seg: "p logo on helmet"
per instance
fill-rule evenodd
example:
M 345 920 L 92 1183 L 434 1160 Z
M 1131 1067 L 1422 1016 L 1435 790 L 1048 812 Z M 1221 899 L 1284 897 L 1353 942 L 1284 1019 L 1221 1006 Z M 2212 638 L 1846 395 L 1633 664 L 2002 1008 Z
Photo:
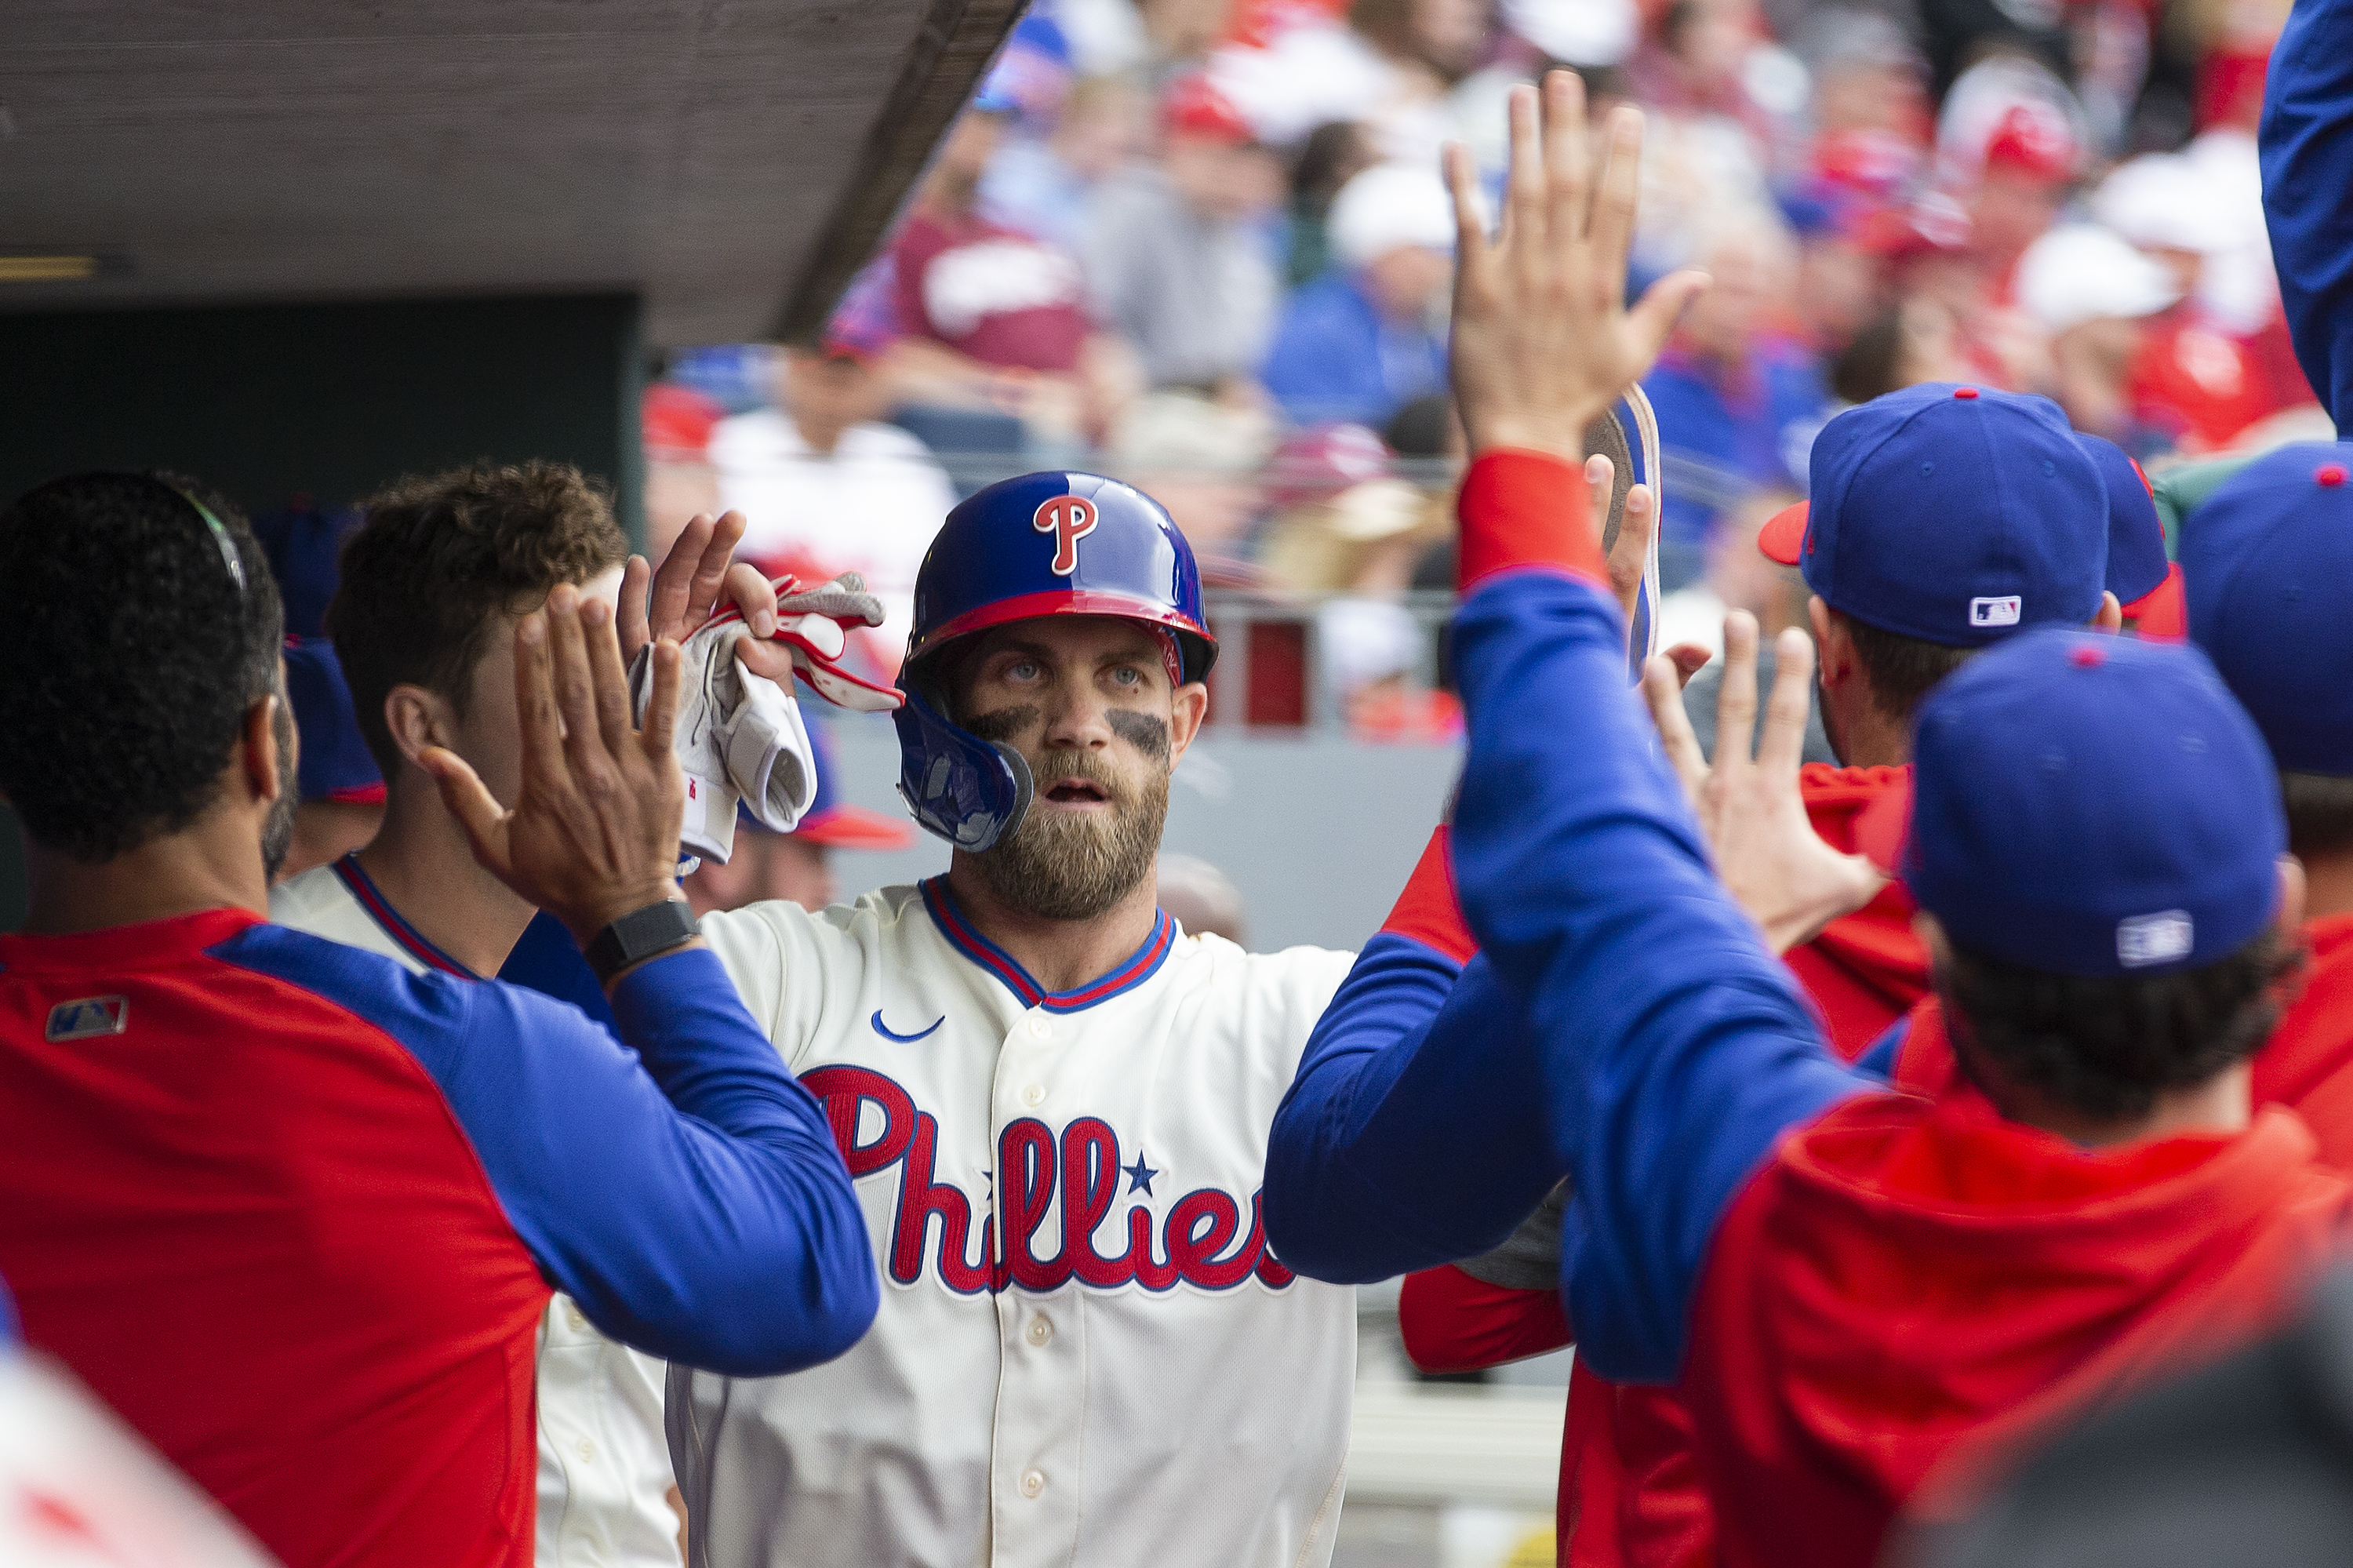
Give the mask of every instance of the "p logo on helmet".
M 1092 502 L 1078 495 L 1060 495 L 1048 498 L 1037 507 L 1031 525 L 1039 533 L 1050 533 L 1055 536 L 1056 546 L 1050 569 L 1057 575 L 1068 577 L 1075 573 L 1078 562 L 1077 541 L 1097 527 L 1098 511 Z

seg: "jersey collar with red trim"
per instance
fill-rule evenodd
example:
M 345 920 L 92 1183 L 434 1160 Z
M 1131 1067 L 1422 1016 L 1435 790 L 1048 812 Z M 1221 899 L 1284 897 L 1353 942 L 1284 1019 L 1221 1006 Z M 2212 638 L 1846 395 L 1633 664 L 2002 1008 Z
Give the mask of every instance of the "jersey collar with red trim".
M 927 911 L 945 938 L 967 959 L 997 976 L 1025 1005 L 1060 1013 L 1078 1012 L 1134 989 L 1155 975 L 1173 948 L 1176 927 L 1166 911 L 1155 908 L 1152 930 L 1139 949 L 1097 980 L 1068 991 L 1051 992 L 1037 982 L 1015 959 L 977 932 L 955 904 L 944 875 L 924 880 L 919 885 Z
M 332 871 L 364 910 L 392 940 L 429 968 L 472 980 L 483 978 L 428 940 L 393 907 L 360 865 L 353 851 L 332 862 Z

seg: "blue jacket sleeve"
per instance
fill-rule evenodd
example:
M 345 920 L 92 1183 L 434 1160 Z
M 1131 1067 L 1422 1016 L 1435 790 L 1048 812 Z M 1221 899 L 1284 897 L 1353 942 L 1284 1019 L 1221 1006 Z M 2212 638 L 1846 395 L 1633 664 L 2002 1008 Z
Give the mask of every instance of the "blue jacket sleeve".
M 1577 1186 L 1579 1234 L 1563 1241 L 1568 1313 L 1594 1370 L 1622 1382 L 1672 1382 L 1681 1367 L 1692 1297 L 1721 1213 L 1785 1130 L 1866 1086 L 1829 1054 L 1795 985 L 1714 876 L 1679 786 L 1657 754 L 1650 721 L 1625 686 L 1620 611 L 1603 590 L 1549 567 L 1525 567 L 1491 576 L 1465 599 L 1454 624 L 1459 673 L 1469 717 L 1469 755 L 1455 821 L 1455 877 L 1472 928 L 1534 1030 L 1556 1155 Z
M 865 1220 L 822 1112 L 749 1018 L 717 957 L 698 948 L 655 959 L 628 975 L 612 996 L 620 1041 L 571 1006 L 505 983 L 406 974 L 375 955 L 264 926 L 238 943 L 237 959 L 299 982 L 396 1036 L 435 1080 L 470 1139 L 511 1224 L 547 1278 L 607 1334 L 659 1357 L 733 1375 L 775 1375 L 834 1358 L 864 1334 L 879 1302 Z
M 2299 363 L 2311 385 L 2342 430 L 2353 413 L 2353 0 L 2298 0 L 2272 54 L 2259 137 L 2265 215 L 2285 313 Z
M 1335 1284 L 1368 1282 L 1482 1253 L 1500 1244 L 1556 1183 L 1560 1173 L 1546 1130 L 1532 1044 L 1518 1008 L 1482 956 L 1460 968 L 1451 958 L 1408 937 L 1385 932 L 1368 943 L 1312 1033 L 1301 1067 L 1273 1124 L 1264 1181 L 1269 1243 L 1288 1267 Z

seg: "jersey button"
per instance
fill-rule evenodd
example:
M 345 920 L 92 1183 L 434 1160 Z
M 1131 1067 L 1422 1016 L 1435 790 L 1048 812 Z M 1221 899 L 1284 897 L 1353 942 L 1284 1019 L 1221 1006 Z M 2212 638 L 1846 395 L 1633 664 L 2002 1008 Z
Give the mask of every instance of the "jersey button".
M 1036 1499 L 1044 1489 L 1046 1478 L 1042 1472 L 1036 1467 L 1024 1470 L 1019 1478 L 1019 1489 L 1025 1498 Z
M 1051 1022 L 1043 1015 L 1033 1013 L 1027 1021 L 1027 1030 L 1033 1038 L 1043 1041 L 1051 1038 L 1053 1031 Z
M 1047 1095 L 1047 1091 L 1042 1086 L 1032 1084 L 1022 1089 L 1020 1097 L 1024 1104 L 1032 1107 L 1041 1105 Z
M 581 1459 L 586 1462 L 593 1462 L 596 1457 L 596 1446 L 592 1440 L 582 1438 L 577 1445 L 577 1451 Z
M 1042 1346 L 1050 1340 L 1053 1330 L 1050 1321 L 1044 1315 L 1036 1315 L 1030 1320 L 1027 1329 L 1027 1337 L 1033 1345 Z
M 576 1304 L 567 1301 L 565 1308 L 565 1319 L 568 1327 L 575 1331 L 586 1331 L 589 1326 L 587 1321 Z

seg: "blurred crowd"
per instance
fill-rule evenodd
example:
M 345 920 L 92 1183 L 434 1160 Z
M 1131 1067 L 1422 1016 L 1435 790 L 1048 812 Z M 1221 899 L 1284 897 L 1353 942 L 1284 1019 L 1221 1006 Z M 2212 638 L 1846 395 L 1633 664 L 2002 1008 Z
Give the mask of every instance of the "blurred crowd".
M 923 547 L 954 500 L 1002 475 L 1064 461 L 1118 472 L 1164 501 L 1193 543 L 1211 588 L 1310 608 L 1320 690 L 1368 734 L 1444 735 L 1449 715 L 1398 704 L 1432 662 L 1409 596 L 1451 581 L 1451 474 L 1461 446 L 1443 386 L 1452 219 L 1437 158 L 1448 141 L 1468 145 L 1492 187 L 1502 177 L 1502 95 L 1555 65 L 1577 69 L 1597 104 L 1634 101 L 1650 118 L 1632 286 L 1691 263 L 1715 277 L 1646 385 L 1665 448 L 1662 571 L 1666 636 L 1709 642 L 1727 605 L 1778 619 L 1788 588 L 1747 546 L 1760 520 L 1804 490 L 1812 436 L 1838 409 L 1906 385 L 1949 378 L 2051 396 L 2077 429 L 2113 439 L 2144 464 L 2331 433 L 2290 353 L 2263 227 L 2253 130 L 2285 0 L 1038 0 L 941 147 L 893 233 L 817 343 L 709 348 L 677 355 L 647 400 L 653 546 L 698 509 L 737 506 L 752 518 L 749 552 L 781 570 L 861 570 L 893 609 L 872 659 L 892 665 Z

